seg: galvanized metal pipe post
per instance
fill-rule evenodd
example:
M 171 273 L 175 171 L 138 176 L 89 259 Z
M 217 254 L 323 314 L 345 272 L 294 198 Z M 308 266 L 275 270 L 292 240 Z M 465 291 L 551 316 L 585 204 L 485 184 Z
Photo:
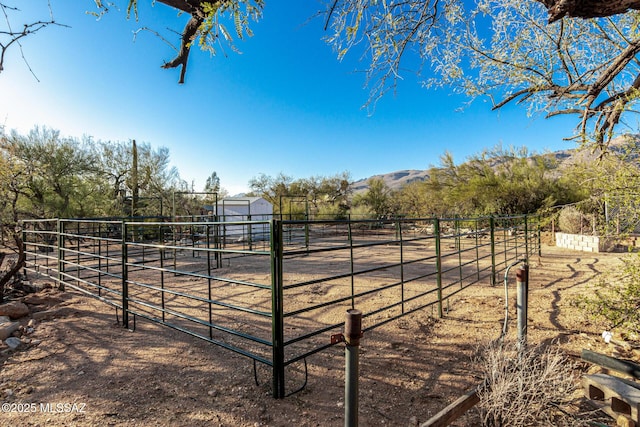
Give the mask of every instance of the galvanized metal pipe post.
M 358 424 L 358 405 L 359 383 L 359 345 L 362 334 L 361 321 L 362 323 L 362 312 L 356 309 L 347 310 L 345 325 L 345 340 L 346 344 L 345 357 L 345 427 L 356 427 Z
M 527 337 L 528 298 L 528 265 L 524 264 L 522 267 L 518 268 L 516 275 L 517 297 L 517 320 L 518 340 L 517 344 L 519 349 L 523 349 L 526 345 Z
M 283 270 L 283 229 L 281 220 L 271 219 L 271 266 L 272 288 L 272 337 L 273 357 L 272 361 L 273 365 L 273 398 L 285 398 L 285 352 L 284 335 Z

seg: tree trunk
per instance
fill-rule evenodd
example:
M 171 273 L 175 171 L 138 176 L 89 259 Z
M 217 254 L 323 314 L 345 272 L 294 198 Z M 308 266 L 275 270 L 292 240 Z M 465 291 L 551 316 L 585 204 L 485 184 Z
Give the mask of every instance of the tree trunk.
M 20 237 L 16 234 L 14 238 L 15 243 L 18 250 L 18 259 L 15 265 L 5 274 L 0 278 L 0 303 L 4 303 L 4 290 L 6 285 L 15 275 L 19 273 L 20 269 L 25 265 L 26 255 L 24 251 L 24 246 L 22 241 Z M 3 256 L 4 259 L 4 253 Z
M 544 4 L 548 11 L 550 23 L 561 19 L 565 17 L 587 18 L 606 17 L 618 14 L 625 13 L 630 10 L 640 10 L 640 0 L 535 0 Z

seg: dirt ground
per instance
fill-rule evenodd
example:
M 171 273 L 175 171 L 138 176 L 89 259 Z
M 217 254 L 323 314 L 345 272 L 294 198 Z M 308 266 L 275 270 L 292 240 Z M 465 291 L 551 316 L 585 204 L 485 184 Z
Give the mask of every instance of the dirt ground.
M 271 380 L 269 371 L 259 368 L 255 379 L 253 361 L 182 333 L 142 320 L 137 320 L 135 332 L 119 327 L 114 309 L 100 301 L 72 292 L 46 290 L 39 293 L 49 296 L 47 309 L 65 307 L 58 315 L 36 322 L 33 332 L 26 336 L 31 342 L 17 351 L 2 350 L 0 374 L 1 424 L 20 426 L 344 426 L 344 345 L 339 345 L 308 358 L 308 382 L 302 390 L 284 399 L 271 398 Z M 431 310 L 415 313 L 367 333 L 362 339 L 360 351 L 359 419 L 362 426 L 414 426 L 424 422 L 482 380 L 472 359 L 479 347 L 500 336 L 504 314 L 504 290 L 502 286 L 476 285 L 454 296 L 443 319 L 434 318 Z M 638 360 L 640 353 L 637 349 L 625 354 L 602 340 L 603 325 L 591 324 L 573 303 L 575 296 L 585 292 L 604 273 L 619 267 L 621 254 L 608 253 L 588 254 L 543 245 L 542 258 L 531 259 L 528 343 L 556 343 L 577 363 L 582 348 Z M 509 336 L 515 337 L 515 281 L 512 276 L 509 300 L 511 318 Z M 453 425 L 460 426 L 477 425 L 477 413 L 473 409 Z M 303 384 L 302 365 L 291 377 Z M 593 369 L 583 362 L 583 370 Z

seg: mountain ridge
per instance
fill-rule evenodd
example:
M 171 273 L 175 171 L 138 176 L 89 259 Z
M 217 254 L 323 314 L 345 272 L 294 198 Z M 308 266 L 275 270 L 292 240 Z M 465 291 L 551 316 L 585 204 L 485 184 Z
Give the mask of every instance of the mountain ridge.
M 420 170 L 416 169 L 405 169 L 386 173 L 378 174 L 352 182 L 350 187 L 354 194 L 360 193 L 366 191 L 369 187 L 368 182 L 372 179 L 382 179 L 386 186 L 391 190 L 398 190 L 409 183 L 419 181 L 426 181 L 429 177 L 429 169 Z M 562 168 L 577 162 L 595 161 L 601 154 L 601 150 L 590 150 L 582 148 L 570 148 L 551 152 L 539 153 L 532 153 L 529 158 L 541 156 L 553 156 L 558 164 L 557 169 L 561 170 Z M 607 149 L 613 152 L 622 152 L 628 144 L 637 149 L 640 144 L 640 135 L 627 135 L 614 138 L 609 144 Z M 492 167 L 501 164 L 500 158 L 491 158 L 487 160 L 492 162 Z

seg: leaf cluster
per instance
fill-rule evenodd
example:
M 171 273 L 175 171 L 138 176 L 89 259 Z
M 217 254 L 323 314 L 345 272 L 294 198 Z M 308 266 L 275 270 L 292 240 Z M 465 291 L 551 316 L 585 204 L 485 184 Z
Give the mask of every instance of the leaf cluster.
M 204 18 L 198 30 L 199 41 L 198 42 L 200 48 L 215 55 L 218 49 L 223 47 L 220 43 L 221 37 L 234 52 L 239 53 L 239 51 L 235 45 L 233 34 L 227 29 L 227 23 L 232 23 L 235 35 L 241 41 L 245 36 L 252 37 L 253 33 L 250 27 L 250 21 L 258 21 L 261 17 L 264 4 L 264 0 L 221 0 L 213 2 L 202 2 L 202 11 Z

